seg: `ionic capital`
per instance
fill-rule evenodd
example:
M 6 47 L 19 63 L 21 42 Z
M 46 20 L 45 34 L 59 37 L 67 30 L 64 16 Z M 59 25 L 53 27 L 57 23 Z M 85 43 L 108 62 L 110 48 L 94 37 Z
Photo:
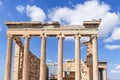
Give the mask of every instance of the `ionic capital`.
M 63 36 L 65 35 L 61 33 L 55 37 L 59 38 L 57 39 L 62 38 L 64 39 L 65 36 Z
M 79 34 L 75 34 L 74 38 L 81 38 L 82 36 L 78 33 Z
M 39 36 L 41 38 L 47 38 L 47 35 L 44 33 Z
M 99 36 L 97 35 L 91 35 L 91 38 L 97 38 Z
M 24 38 L 27 39 L 25 38 L 30 39 L 30 35 L 28 35 L 27 34 L 23 35 Z

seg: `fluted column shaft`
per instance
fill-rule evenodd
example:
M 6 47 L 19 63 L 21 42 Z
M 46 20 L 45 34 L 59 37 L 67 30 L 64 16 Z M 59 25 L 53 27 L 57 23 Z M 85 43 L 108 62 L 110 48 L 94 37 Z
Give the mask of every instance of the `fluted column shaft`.
M 105 67 L 103 70 L 103 80 L 107 80 L 107 69 Z
M 6 56 L 6 60 L 5 73 L 5 80 L 11 80 L 11 71 L 12 57 L 12 44 L 13 40 L 12 42 L 12 36 L 10 35 L 8 35 L 7 49 Z
M 40 66 L 40 80 L 46 80 L 46 36 L 41 36 L 41 53 Z
M 58 80 L 63 80 L 63 38 L 65 38 L 61 35 L 59 35 L 58 38 Z
M 29 80 L 29 38 L 31 37 L 27 36 L 23 36 L 25 37 L 24 44 L 24 51 L 23 64 L 23 71 L 22 80 Z
M 92 36 L 92 45 L 93 57 L 93 80 L 98 80 L 98 57 L 97 44 L 97 36 Z
M 81 61 L 80 54 L 80 37 L 82 36 L 78 35 L 75 35 L 75 80 L 81 80 L 81 69 L 80 71 L 81 67 L 81 62 L 80 59 Z

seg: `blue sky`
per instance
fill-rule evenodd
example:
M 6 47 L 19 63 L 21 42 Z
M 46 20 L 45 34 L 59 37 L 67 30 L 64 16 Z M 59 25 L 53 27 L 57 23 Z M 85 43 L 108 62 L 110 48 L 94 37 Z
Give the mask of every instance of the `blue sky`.
M 108 63 L 108 79 L 113 80 L 120 80 L 120 32 L 120 4 L 119 0 L 101 0 L 97 1 L 97 0 L 92 1 L 82 0 L 11 0 L 0 0 L 0 80 L 4 80 L 4 74 L 6 54 L 6 47 L 7 43 L 6 32 L 7 28 L 4 24 L 5 21 L 39 21 L 43 22 L 58 21 L 63 25 L 65 24 L 70 25 L 77 24 L 82 25 L 82 22 L 85 20 L 100 19 L 101 17 L 102 21 L 99 30 L 98 47 L 99 61 L 107 61 Z M 57 62 L 57 38 L 53 37 L 48 37 L 47 40 L 47 62 Z M 64 40 L 64 61 L 70 58 L 74 58 L 74 40 L 70 38 L 68 38 Z M 30 49 L 35 55 L 39 57 L 40 55 L 40 46 L 41 42 L 40 38 L 36 37 L 32 37 L 31 40 L 30 45 Z M 82 58 L 84 61 L 86 54 L 86 47 L 82 45 L 81 46 L 81 50 Z M 14 57 L 14 52 L 13 55 Z

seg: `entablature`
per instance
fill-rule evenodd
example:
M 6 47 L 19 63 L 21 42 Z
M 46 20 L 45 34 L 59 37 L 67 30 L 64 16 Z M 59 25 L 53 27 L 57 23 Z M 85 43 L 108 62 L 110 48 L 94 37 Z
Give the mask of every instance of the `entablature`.
M 79 34 L 83 36 L 85 36 L 98 35 L 98 27 L 100 23 L 100 21 L 87 21 L 83 23 L 83 26 L 79 25 L 72 25 L 60 26 L 59 22 L 51 22 L 47 23 L 35 22 L 9 22 L 11 21 L 5 23 L 8 27 L 7 34 L 9 34 L 17 36 L 29 35 L 32 36 L 38 36 L 42 34 L 44 34 L 48 36 L 55 36 L 61 34 L 61 33 L 66 36 L 73 36 L 77 34 Z M 90 25 L 91 26 L 86 26 L 86 25 Z

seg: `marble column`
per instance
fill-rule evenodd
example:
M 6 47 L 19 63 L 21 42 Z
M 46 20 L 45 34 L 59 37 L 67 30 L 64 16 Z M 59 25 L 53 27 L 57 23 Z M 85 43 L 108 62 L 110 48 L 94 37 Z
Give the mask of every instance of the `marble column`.
M 58 80 L 63 80 L 63 42 L 64 36 L 62 35 L 57 36 L 58 38 Z
M 5 79 L 3 80 L 11 80 L 11 71 L 12 57 L 12 41 L 13 43 L 12 39 L 12 35 L 8 35 L 7 48 L 6 56 L 6 60 L 5 73 Z
M 80 37 L 82 36 L 78 35 L 75 35 L 75 80 L 81 80 L 81 64 L 80 51 Z
M 25 37 L 24 44 L 24 50 L 23 63 L 23 69 L 22 80 L 29 80 L 29 42 L 30 36 L 26 35 L 23 37 Z
M 103 70 L 103 80 L 107 80 L 107 69 L 105 67 Z
M 93 58 L 93 80 L 98 80 L 98 57 L 97 44 L 97 37 L 98 36 L 94 35 L 92 37 L 92 46 Z
M 40 80 L 46 80 L 46 70 L 45 72 L 46 68 L 46 40 L 47 36 L 45 35 L 40 36 L 41 38 L 41 52 L 40 65 Z

